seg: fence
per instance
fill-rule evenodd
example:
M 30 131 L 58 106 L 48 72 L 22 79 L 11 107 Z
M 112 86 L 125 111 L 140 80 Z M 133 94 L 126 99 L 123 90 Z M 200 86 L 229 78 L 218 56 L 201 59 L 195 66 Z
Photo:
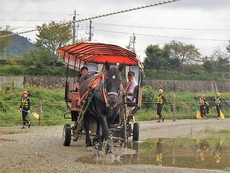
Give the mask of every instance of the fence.
M 31 97 L 31 108 L 29 117 L 32 125 L 50 125 L 65 124 L 66 122 L 71 123 L 71 119 L 64 119 L 64 114 L 68 113 L 66 117 L 71 117 L 70 112 L 66 105 L 64 101 L 59 98 L 59 100 L 54 100 L 54 98 L 47 98 L 43 100 L 39 99 L 40 98 Z M 162 113 L 167 120 L 171 120 L 175 121 L 177 119 L 195 119 L 197 110 L 197 105 L 196 100 L 181 100 L 180 94 L 175 94 L 171 94 L 171 98 L 167 97 L 169 105 L 164 105 Z M 13 125 L 18 125 L 22 124 L 21 116 L 21 112 L 17 111 L 19 107 L 20 101 L 2 100 L 3 106 L 7 103 L 8 107 L 3 107 L 2 110 L 0 104 L 0 126 Z M 137 112 L 137 119 L 146 120 L 152 120 L 152 118 L 157 119 L 155 103 L 153 102 L 148 102 L 149 106 L 150 105 L 148 109 L 142 109 Z M 229 101 L 227 99 L 226 102 L 222 104 L 222 110 L 226 118 L 230 117 Z M 212 102 L 208 100 L 210 104 L 210 109 L 209 113 L 208 118 L 216 118 L 217 116 L 216 108 Z M 40 117 L 38 118 L 33 117 L 33 113 L 37 113 Z M 144 105 L 148 103 L 143 102 Z
M 155 88 L 159 88 L 160 87 L 164 88 L 165 91 L 170 92 L 191 92 L 189 93 L 196 92 L 230 92 L 230 82 L 216 81 L 193 81 L 171 80 L 158 80 L 152 79 L 154 80 L 144 80 L 144 85 L 150 85 Z M 0 88 L 4 85 L 9 83 L 12 81 L 14 81 L 15 86 L 21 88 L 27 83 L 32 85 L 41 86 L 48 88 L 63 88 L 65 84 L 65 77 L 53 76 L 0 76 Z

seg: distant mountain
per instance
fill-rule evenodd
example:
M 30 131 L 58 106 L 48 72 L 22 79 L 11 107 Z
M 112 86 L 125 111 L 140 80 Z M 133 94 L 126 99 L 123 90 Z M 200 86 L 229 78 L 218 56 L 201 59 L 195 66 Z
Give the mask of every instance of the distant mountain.
M 24 55 L 28 53 L 35 48 L 35 45 L 32 43 L 25 37 L 17 35 L 15 35 L 9 40 L 11 41 L 11 45 L 7 46 L 5 51 L 4 52 L 0 52 L 0 57 L 15 57 Z

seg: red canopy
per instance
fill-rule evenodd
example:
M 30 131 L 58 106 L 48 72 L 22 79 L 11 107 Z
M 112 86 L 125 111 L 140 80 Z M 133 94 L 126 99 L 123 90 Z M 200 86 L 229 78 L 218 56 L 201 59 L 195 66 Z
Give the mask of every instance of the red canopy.
M 78 43 L 76 44 L 67 46 L 59 48 L 58 53 L 64 56 L 66 57 L 64 58 L 69 58 L 69 56 L 72 61 L 82 61 L 86 63 L 88 62 L 95 63 L 105 63 L 103 62 L 107 61 L 110 63 L 123 63 L 127 65 L 136 65 L 138 64 L 138 60 L 136 54 L 128 50 L 118 46 L 109 44 L 95 43 Z

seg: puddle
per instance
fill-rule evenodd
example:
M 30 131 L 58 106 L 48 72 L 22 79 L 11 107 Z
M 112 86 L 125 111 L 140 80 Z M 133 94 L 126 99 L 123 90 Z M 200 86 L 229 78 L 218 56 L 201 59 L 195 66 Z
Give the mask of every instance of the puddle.
M 113 147 L 113 155 L 103 155 L 88 157 L 83 157 L 76 160 L 85 163 L 95 164 L 110 165 L 121 165 L 143 164 L 163 166 L 167 166 L 188 168 L 209 169 L 226 170 L 230 170 L 230 138 L 212 138 L 202 139 L 180 138 L 175 139 L 171 138 L 164 139 L 160 138 L 156 139 L 149 139 L 145 141 L 137 143 L 129 143 L 127 148 Z

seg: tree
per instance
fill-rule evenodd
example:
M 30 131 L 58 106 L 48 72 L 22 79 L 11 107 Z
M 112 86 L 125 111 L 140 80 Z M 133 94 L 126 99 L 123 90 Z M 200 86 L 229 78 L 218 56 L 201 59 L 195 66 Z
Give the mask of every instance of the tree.
M 211 73 L 215 70 L 216 66 L 216 63 L 212 58 L 205 56 L 203 59 L 203 67 L 205 70 L 206 71 L 211 74 L 213 74 Z
M 145 53 L 146 55 L 146 59 L 145 57 L 144 64 L 146 69 L 152 69 L 152 68 L 156 69 L 159 74 L 161 67 L 165 65 L 167 63 L 167 59 L 168 55 L 167 50 L 163 48 L 164 49 L 160 49 L 159 46 L 160 45 L 149 45 L 146 49 Z
M 191 44 L 187 45 L 181 42 L 172 40 L 172 42 L 167 45 L 170 49 L 170 59 L 176 59 L 181 63 L 178 63 L 179 66 L 177 68 L 178 73 L 180 74 L 181 70 L 182 71 L 184 63 L 185 64 L 193 64 L 199 62 L 201 62 L 200 54 L 197 48 L 195 48 L 195 46 Z
M 216 60 L 217 71 L 221 72 L 228 71 L 229 71 L 230 61 L 230 55 L 227 53 L 223 51 L 219 48 L 218 48 L 212 53 L 211 57 Z
M 53 65 L 56 65 L 58 59 L 58 55 L 57 50 L 58 48 L 67 44 L 71 38 L 72 37 L 71 32 L 71 24 L 65 25 L 58 24 L 54 22 L 52 22 L 48 24 L 44 24 L 41 26 L 37 26 L 37 30 L 40 32 L 35 36 L 39 37 L 35 40 L 37 40 L 36 44 L 38 47 L 47 49 L 52 52 L 53 61 Z
M 6 47 L 10 45 L 11 44 L 10 40 L 11 36 L 6 36 L 8 37 L 0 37 L 0 52 L 4 52 Z M 4 36 L 5 35 L 10 34 L 10 28 L 7 26 L 6 28 L 2 28 L 1 26 L 0 31 L 0 36 Z
M 226 47 L 227 52 L 230 53 L 230 41 L 229 39 L 229 43 Z

